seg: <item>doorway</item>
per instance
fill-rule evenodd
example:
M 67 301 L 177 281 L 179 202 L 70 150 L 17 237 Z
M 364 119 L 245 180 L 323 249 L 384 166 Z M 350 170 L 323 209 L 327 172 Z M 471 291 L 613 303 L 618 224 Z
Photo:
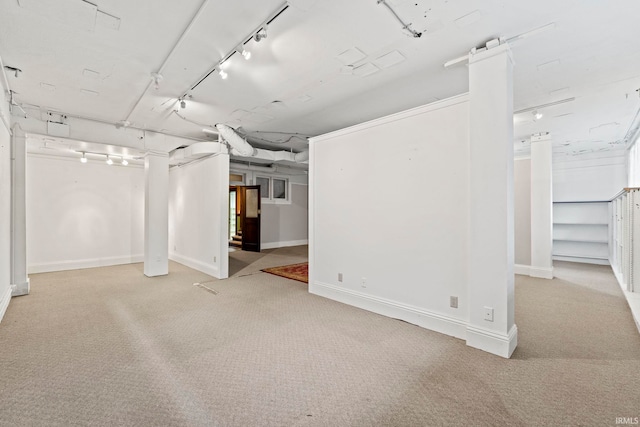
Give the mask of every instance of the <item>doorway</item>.
M 229 246 L 239 248 L 245 251 L 260 252 L 260 238 L 261 204 L 260 186 L 230 186 L 229 195 Z

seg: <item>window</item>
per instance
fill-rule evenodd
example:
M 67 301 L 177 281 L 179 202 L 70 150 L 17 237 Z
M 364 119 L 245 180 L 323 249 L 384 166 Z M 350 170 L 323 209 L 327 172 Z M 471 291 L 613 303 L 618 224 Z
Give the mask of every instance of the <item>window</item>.
M 272 198 L 275 199 L 282 199 L 286 200 L 286 180 L 282 179 L 273 178 L 272 182 L 273 186 Z
M 289 190 L 288 192 L 289 184 L 288 179 L 272 177 L 264 177 L 256 176 L 255 183 L 260 186 L 261 197 L 264 203 L 289 203 Z
M 256 177 L 256 185 L 260 185 L 260 190 L 261 198 L 265 199 L 263 198 L 269 199 L 269 194 L 270 182 L 269 178 L 261 177 Z

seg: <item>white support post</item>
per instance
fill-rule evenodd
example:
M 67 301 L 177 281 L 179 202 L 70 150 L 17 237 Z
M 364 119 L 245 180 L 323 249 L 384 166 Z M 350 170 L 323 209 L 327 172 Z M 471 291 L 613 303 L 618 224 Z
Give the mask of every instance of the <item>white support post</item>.
M 11 280 L 12 296 L 17 296 L 28 295 L 30 291 L 30 284 L 27 272 L 26 245 L 26 134 L 17 124 L 13 129 L 11 140 Z
M 531 141 L 531 263 L 530 276 L 548 279 L 553 279 L 552 249 L 553 239 L 552 164 L 552 149 L 551 138 L 550 134 L 532 136 Z
M 148 153 L 145 157 L 145 212 L 144 235 L 144 274 L 149 277 L 168 275 L 168 194 L 169 172 L 169 157 L 167 153 Z
M 469 303 L 469 323 L 467 329 L 467 345 L 507 358 L 511 356 L 517 344 L 517 328 L 514 321 L 514 214 L 513 129 L 513 59 L 508 45 L 503 44 L 484 51 L 471 54 L 469 62 L 470 95 L 470 182 Z

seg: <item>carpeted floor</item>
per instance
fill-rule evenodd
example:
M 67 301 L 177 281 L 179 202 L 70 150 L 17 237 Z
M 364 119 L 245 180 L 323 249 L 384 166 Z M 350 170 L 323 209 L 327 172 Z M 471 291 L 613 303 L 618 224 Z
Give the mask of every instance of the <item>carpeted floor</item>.
M 304 426 L 426 426 L 449 425 L 479 426 L 562 425 L 615 426 L 617 417 L 640 417 L 640 336 L 609 268 L 557 263 L 557 278 L 552 281 L 516 276 L 516 319 L 519 329 L 519 346 L 510 361 L 467 347 L 463 341 L 309 294 L 304 285 L 261 272 L 219 281 L 172 262 L 169 276 L 151 279 L 143 277 L 141 264 L 31 275 L 32 295 L 13 299 L 0 328 L 0 426 Z M 216 294 L 192 284 L 205 282 Z

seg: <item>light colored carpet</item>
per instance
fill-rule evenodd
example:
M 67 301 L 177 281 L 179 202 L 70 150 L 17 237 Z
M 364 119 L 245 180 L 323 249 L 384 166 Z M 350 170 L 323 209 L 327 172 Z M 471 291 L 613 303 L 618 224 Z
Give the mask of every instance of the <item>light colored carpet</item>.
M 261 272 L 220 281 L 172 262 L 169 276 L 151 279 L 142 276 L 142 264 L 32 275 L 32 295 L 13 299 L 0 328 L 0 426 L 304 426 L 426 426 L 449 425 L 482 426 L 561 425 L 614 426 L 616 417 L 640 417 L 640 336 L 608 267 L 562 264 L 558 271 L 560 278 L 549 281 L 516 276 L 516 313 L 520 344 L 510 361 L 468 347 L 462 341 L 309 294 L 303 284 Z M 204 281 L 217 295 L 192 285 Z M 585 285 L 579 279 L 590 278 Z

